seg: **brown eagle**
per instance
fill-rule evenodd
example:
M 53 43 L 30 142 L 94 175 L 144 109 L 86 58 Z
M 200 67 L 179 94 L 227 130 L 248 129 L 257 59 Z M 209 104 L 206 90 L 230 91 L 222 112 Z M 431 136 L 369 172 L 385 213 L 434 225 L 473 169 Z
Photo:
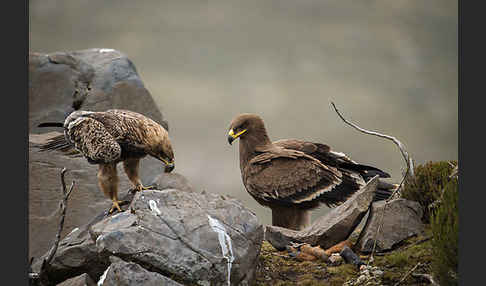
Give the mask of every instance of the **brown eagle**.
M 374 167 L 356 163 L 343 153 L 332 151 L 329 145 L 292 139 L 287 139 L 271 142 L 267 134 L 263 120 L 260 116 L 253 114 L 240 114 L 232 120 L 229 128 L 228 141 L 230 145 L 235 139 L 240 138 L 239 148 L 240 168 L 243 184 L 250 195 L 260 204 L 272 209 L 272 225 L 298 230 L 302 229 L 310 224 L 310 210 L 315 208 L 322 204 L 332 207 L 339 205 L 345 201 L 375 175 L 385 178 L 391 177 L 387 173 Z M 384 182 L 380 182 L 379 188 L 375 194 L 375 200 L 387 199 L 396 185 Z
M 99 164 L 98 179 L 98 185 L 105 195 L 111 199 L 113 203 L 109 211 L 111 213 L 115 208 L 121 211 L 118 198 L 118 178 L 116 165 L 122 161 L 125 172 L 137 191 L 148 188 L 143 186 L 139 176 L 139 160 L 147 155 L 154 157 L 165 163 L 165 172 L 171 172 L 174 168 L 174 154 L 167 130 L 156 122 L 141 114 L 129 110 L 111 109 L 104 112 L 80 111 L 74 111 L 65 119 L 64 123 L 41 123 L 38 127 L 64 127 L 64 135 L 54 137 L 41 147 L 42 150 L 58 150 L 72 154 L 81 153 L 90 164 Z

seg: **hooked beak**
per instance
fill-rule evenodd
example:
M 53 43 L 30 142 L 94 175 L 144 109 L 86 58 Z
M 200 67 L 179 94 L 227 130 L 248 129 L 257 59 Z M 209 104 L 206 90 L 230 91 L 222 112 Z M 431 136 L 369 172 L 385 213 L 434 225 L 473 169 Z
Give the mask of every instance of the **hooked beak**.
M 158 158 L 165 163 L 165 167 L 164 171 L 165 173 L 169 173 L 175 168 L 175 164 L 173 160 L 170 162 L 169 162 L 166 160 L 162 158 Z
M 175 164 L 173 163 L 169 163 L 171 164 L 166 164 L 165 168 L 164 172 L 165 170 L 165 173 L 169 173 L 175 168 Z
M 229 133 L 228 134 L 228 142 L 231 146 L 232 144 L 232 142 L 248 130 L 246 129 L 245 129 L 235 134 L 233 130 L 234 129 L 230 129 Z

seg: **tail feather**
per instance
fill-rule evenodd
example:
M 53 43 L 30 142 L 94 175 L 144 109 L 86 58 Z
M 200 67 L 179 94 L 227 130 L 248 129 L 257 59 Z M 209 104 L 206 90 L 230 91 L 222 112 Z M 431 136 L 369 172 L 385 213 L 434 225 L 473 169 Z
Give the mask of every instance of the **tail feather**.
M 344 163 L 340 165 L 340 167 L 355 171 L 360 172 L 360 173 L 366 181 L 367 181 L 377 175 L 381 178 L 390 178 L 391 176 L 387 173 L 375 167 L 361 164 L 348 163 Z
M 47 143 L 40 145 L 39 147 L 41 151 L 60 151 L 66 154 L 67 155 L 81 155 L 81 153 L 74 148 L 66 139 L 64 135 L 59 135 L 49 139 Z
M 385 182 L 381 180 L 379 180 L 378 186 L 376 191 L 375 192 L 373 201 L 377 201 L 386 200 L 391 197 L 392 193 L 398 188 L 398 185 Z

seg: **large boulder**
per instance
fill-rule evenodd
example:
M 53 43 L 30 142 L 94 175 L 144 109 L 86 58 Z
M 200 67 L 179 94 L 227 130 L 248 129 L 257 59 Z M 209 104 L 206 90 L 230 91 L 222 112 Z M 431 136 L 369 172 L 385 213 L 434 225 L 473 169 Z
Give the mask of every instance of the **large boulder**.
M 136 193 L 126 211 L 109 216 L 98 216 L 88 225 L 79 228 L 63 239 L 49 269 L 49 278 L 56 284 L 76 275 L 88 273 L 94 281 L 99 281 L 104 272 L 106 283 L 111 283 L 108 278 L 121 272 L 109 273 L 116 256 L 131 265 L 122 264 L 114 267 L 111 271 L 128 266 L 135 272 L 152 281 L 158 277 L 155 273 L 165 277 L 158 282 L 163 285 L 165 279 L 170 279 L 182 284 L 202 285 L 249 285 L 255 280 L 255 269 L 263 238 L 263 226 L 259 224 L 255 215 L 235 199 L 220 194 L 187 192 L 174 189 L 149 190 Z M 40 268 L 42 257 L 33 266 L 34 271 Z
M 146 115 L 168 128 L 168 124 L 164 119 L 152 96 L 145 87 L 132 61 L 125 55 L 117 50 L 109 49 L 89 49 L 71 52 L 55 52 L 50 54 L 34 53 L 29 53 L 29 133 L 41 133 L 55 130 L 50 128 L 37 128 L 38 123 L 63 120 L 67 112 L 77 109 L 97 111 L 102 111 L 112 108 L 129 109 Z
M 132 262 L 126 262 L 119 258 L 113 256 L 109 260 L 112 262 L 98 282 L 99 285 L 108 286 L 157 286 L 161 285 L 170 286 L 182 286 L 182 284 L 176 282 L 156 272 L 149 271 L 137 264 Z
M 96 175 L 98 166 L 88 164 L 84 158 L 72 158 L 63 156 L 56 152 L 39 152 L 38 145 L 63 131 L 58 128 L 40 128 L 36 126 L 42 122 L 62 122 L 67 114 L 75 109 L 101 111 L 112 108 L 119 108 L 132 110 L 148 116 L 167 128 L 168 126 L 150 93 L 145 87 L 136 70 L 134 65 L 127 56 L 113 49 L 90 49 L 70 52 L 57 52 L 48 54 L 36 53 L 29 53 L 29 256 L 37 257 L 48 250 L 49 244 L 56 234 L 58 222 L 58 204 L 61 198 L 59 173 L 64 166 L 71 171 L 66 174 L 66 182 L 76 181 L 76 188 L 70 200 L 62 237 L 79 225 L 85 224 L 92 214 L 101 212 L 110 206 L 109 201 L 98 188 Z M 159 161 L 149 156 L 141 161 L 140 175 L 143 183 L 147 185 L 156 180 L 165 167 Z M 120 190 L 127 190 L 131 186 L 122 169 L 119 165 Z
M 390 201 L 387 206 L 385 201 L 375 202 L 373 203 L 367 220 L 358 240 L 357 245 L 358 249 L 363 253 L 367 253 L 371 252 L 376 238 L 376 252 L 391 250 L 402 241 L 412 236 L 420 234 L 424 231 L 424 226 L 421 220 L 423 210 L 419 203 L 413 201 L 400 198 Z M 380 224 L 382 225 L 377 236 L 377 230 Z
M 90 276 L 85 273 L 83 274 L 67 280 L 57 285 L 58 286 L 95 286 L 96 284 L 91 278 Z

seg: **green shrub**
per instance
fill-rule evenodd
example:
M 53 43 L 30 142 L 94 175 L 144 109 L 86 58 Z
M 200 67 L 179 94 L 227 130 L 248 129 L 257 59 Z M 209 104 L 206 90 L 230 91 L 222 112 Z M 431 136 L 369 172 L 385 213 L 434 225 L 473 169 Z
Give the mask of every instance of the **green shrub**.
M 458 186 L 457 179 L 453 179 L 445 186 L 444 193 L 441 200 L 440 206 L 432 213 L 431 220 L 431 227 L 433 235 L 432 246 L 434 255 L 431 264 L 432 270 L 440 285 L 457 285 L 458 249 Z
M 431 161 L 425 164 L 416 166 L 414 169 L 415 176 L 411 177 L 409 176 L 405 181 L 401 193 L 403 198 L 419 202 L 423 208 L 424 212 L 422 219 L 426 223 L 430 223 L 430 212 L 429 205 L 439 199 L 446 184 L 451 180 L 449 177 L 453 168 L 448 161 L 431 162 Z M 457 161 L 451 161 L 452 164 L 457 165 Z

